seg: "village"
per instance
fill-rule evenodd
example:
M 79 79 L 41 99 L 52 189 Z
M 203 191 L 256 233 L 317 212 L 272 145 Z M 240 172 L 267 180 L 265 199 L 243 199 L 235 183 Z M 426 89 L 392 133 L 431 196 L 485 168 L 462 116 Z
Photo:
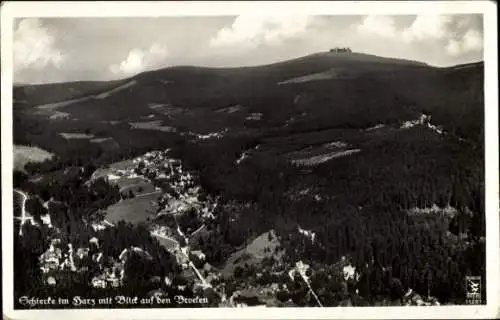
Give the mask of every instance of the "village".
M 318 307 L 324 306 L 319 296 L 312 287 L 311 280 L 316 274 L 326 272 L 323 268 L 316 270 L 310 265 L 299 260 L 293 265 L 283 264 L 275 253 L 277 249 L 265 248 L 264 252 L 269 252 L 271 264 L 261 265 L 261 269 L 239 285 L 228 296 L 226 289 L 229 279 L 219 270 L 206 261 L 206 257 L 203 251 L 191 247 L 192 239 L 204 232 L 208 223 L 215 218 L 214 213 L 219 204 L 217 200 L 205 194 L 197 182 L 195 175 L 184 169 L 180 161 L 169 157 L 169 149 L 162 151 L 153 151 L 132 160 L 132 165 L 125 169 L 114 169 L 106 171 L 106 179 L 112 184 L 124 179 L 135 179 L 139 178 L 149 181 L 154 187 L 154 192 L 162 191 L 155 219 L 149 221 L 149 231 L 169 253 L 173 255 L 181 269 L 181 275 L 188 280 L 187 285 L 177 285 L 176 289 L 182 292 L 188 288 L 197 293 L 212 292 L 218 297 L 219 306 L 228 307 L 261 307 L 294 305 L 290 297 L 280 302 L 277 296 L 290 295 L 290 286 L 294 283 L 307 287 L 308 294 Z M 89 285 L 96 289 L 121 288 L 126 281 L 125 268 L 128 258 L 133 254 L 147 260 L 152 260 L 151 254 L 139 247 L 132 246 L 124 249 L 116 256 L 105 256 L 100 247 L 100 240 L 94 236 L 88 240 L 88 245 L 76 248 L 70 243 L 64 243 L 58 238 L 52 238 L 49 247 L 40 257 L 40 266 L 46 285 L 56 287 L 60 276 L 66 273 L 92 273 Z M 333 267 L 346 284 L 359 282 L 360 273 L 345 256 Z M 401 301 L 403 305 L 439 305 L 435 298 L 424 299 L 409 288 Z M 167 276 L 161 278 L 152 273 L 150 281 L 161 287 L 171 287 L 173 283 L 172 278 Z M 100 221 L 92 221 L 92 227 L 96 232 L 111 227 L 115 224 L 104 219 Z M 316 242 L 316 233 L 297 226 L 297 231 L 307 241 Z M 179 221 L 189 214 L 190 219 L 189 227 L 182 228 Z M 163 292 L 159 289 L 151 293 L 156 296 L 162 296 Z M 50 224 L 50 216 L 43 219 L 46 224 Z M 140 197 L 141 193 L 135 188 L 136 197 Z M 237 265 L 234 274 L 239 273 Z M 268 239 L 276 237 L 273 233 Z M 142 192 L 152 192 L 148 189 Z
M 162 151 L 152 151 L 132 161 L 134 165 L 126 169 L 117 169 L 109 170 L 106 174 L 107 181 L 112 183 L 125 179 L 132 179 L 143 178 L 153 183 L 157 192 L 160 188 L 164 193 L 159 202 L 160 208 L 156 215 L 159 221 L 150 223 L 150 233 L 176 258 L 177 264 L 182 268 L 182 276 L 186 278 L 192 287 L 193 292 L 202 292 L 207 289 L 218 294 L 222 306 L 241 307 L 248 305 L 241 301 L 246 299 L 245 294 L 238 290 L 230 297 L 226 297 L 225 286 L 220 272 L 205 261 L 205 254 L 200 250 L 191 250 L 189 239 L 205 229 L 205 222 L 215 218 L 213 213 L 218 204 L 216 200 L 203 194 L 200 187 L 196 183 L 194 175 L 184 170 L 180 161 L 167 157 L 169 150 Z M 40 257 L 40 267 L 44 276 L 45 283 L 50 286 L 56 286 L 60 275 L 66 272 L 83 273 L 92 270 L 95 275 L 88 284 L 97 289 L 116 288 L 123 286 L 125 279 L 125 265 L 130 254 L 137 254 L 146 259 L 151 259 L 150 253 L 138 247 L 131 247 L 123 250 L 118 257 L 104 257 L 103 253 L 99 248 L 99 239 L 95 236 L 89 240 L 88 247 L 73 248 L 72 244 L 62 245 L 60 239 L 56 238 L 52 239 L 49 248 Z M 195 230 L 188 228 L 184 232 L 176 221 L 188 212 L 195 212 L 197 221 L 199 225 Z M 96 232 L 109 227 L 115 227 L 113 223 L 105 219 L 101 221 L 92 221 L 92 227 Z M 151 279 L 168 287 L 172 285 L 172 279 L 168 277 L 161 279 L 151 274 Z M 183 291 L 188 288 L 184 285 L 178 285 L 176 289 Z M 165 225 L 163 221 L 172 221 L 173 224 Z M 162 292 L 157 290 L 154 294 L 158 296 Z M 101 175 L 93 175 L 94 179 Z

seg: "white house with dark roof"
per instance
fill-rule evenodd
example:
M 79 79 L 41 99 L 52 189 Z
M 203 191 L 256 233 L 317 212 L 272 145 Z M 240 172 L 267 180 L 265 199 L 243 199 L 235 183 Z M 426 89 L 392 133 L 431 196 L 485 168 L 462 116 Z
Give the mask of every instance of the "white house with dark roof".
M 98 238 L 94 237 L 92 237 L 89 241 L 90 244 L 93 244 L 97 246 L 98 248 L 99 246 L 99 242 Z

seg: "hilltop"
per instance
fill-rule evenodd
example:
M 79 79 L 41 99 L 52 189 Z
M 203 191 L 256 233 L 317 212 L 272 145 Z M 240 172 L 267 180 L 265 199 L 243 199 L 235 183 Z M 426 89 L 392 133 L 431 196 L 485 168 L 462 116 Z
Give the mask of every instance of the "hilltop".
M 446 68 L 435 68 L 419 62 L 388 58 L 358 53 L 335 53 L 325 52 L 263 66 L 235 68 L 209 68 L 181 66 L 145 72 L 130 78 L 108 82 L 78 82 L 16 87 L 14 91 L 15 116 L 50 123 L 60 132 L 81 131 L 91 127 L 96 131 L 108 131 L 111 122 L 117 130 L 131 126 L 131 122 L 156 122 L 150 125 L 159 127 L 167 125 L 177 131 L 191 131 L 204 134 L 230 127 L 245 132 L 253 128 L 275 128 L 291 121 L 290 129 L 306 127 L 313 123 L 315 127 L 332 128 L 341 126 L 366 127 L 397 118 L 406 120 L 418 117 L 420 112 L 432 113 L 435 120 L 454 131 L 473 130 L 469 134 L 480 135 L 479 130 L 471 123 L 482 117 L 482 88 L 478 86 L 482 80 L 482 63 Z M 239 106 L 239 112 L 222 112 L 225 108 Z M 261 121 L 248 121 L 257 116 Z M 23 133 L 15 137 L 22 141 Z
M 278 77 L 291 77 L 299 73 L 319 71 L 334 67 L 348 68 L 357 66 L 365 72 L 373 68 L 377 70 L 383 69 L 390 70 L 394 65 L 405 66 L 426 66 L 426 64 L 414 61 L 381 57 L 373 55 L 358 53 L 342 53 L 322 52 L 286 61 L 259 66 L 224 68 L 216 68 L 193 66 L 177 66 L 141 73 L 130 78 L 110 81 L 82 81 L 29 85 L 18 84 L 14 86 L 15 98 L 22 103 L 28 103 L 35 102 L 39 104 L 51 103 L 79 98 L 83 96 L 106 91 L 132 80 L 145 79 L 149 77 L 170 76 L 174 79 L 178 77 L 211 76 L 228 77 L 247 76 L 258 78 L 272 76 L 273 72 Z M 371 64 L 369 69 L 367 64 Z

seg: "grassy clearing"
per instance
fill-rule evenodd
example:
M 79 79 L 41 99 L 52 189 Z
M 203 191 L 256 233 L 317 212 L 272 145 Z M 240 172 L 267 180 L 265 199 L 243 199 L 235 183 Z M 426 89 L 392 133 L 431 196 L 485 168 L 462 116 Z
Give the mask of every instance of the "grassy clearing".
M 105 219 L 112 223 L 116 223 L 121 220 L 135 224 L 142 222 L 146 222 L 148 217 L 153 218 L 158 207 L 158 201 L 162 194 L 160 191 L 143 196 L 138 196 L 134 198 L 124 200 L 112 205 L 106 209 L 107 213 Z
M 325 154 L 314 156 L 308 158 L 302 159 L 292 160 L 292 163 L 297 165 L 310 166 L 314 166 L 323 163 L 332 159 L 347 156 L 361 151 L 361 149 L 349 149 L 351 150 L 346 150 L 337 152 L 333 152 Z
M 130 189 L 133 193 L 137 195 L 140 194 L 144 194 L 149 193 L 154 191 L 155 189 L 151 182 L 148 181 L 143 179 L 144 180 L 136 180 L 136 178 L 133 178 L 129 179 L 119 179 L 117 183 L 119 185 L 121 193 L 122 192 L 129 192 Z
M 93 97 L 96 99 L 103 99 L 107 98 L 111 95 L 117 92 L 128 88 L 136 84 L 136 80 L 133 80 L 124 84 L 114 88 L 108 91 L 98 94 Z
M 156 240 L 157 239 L 161 246 L 163 246 L 166 250 L 170 251 L 174 249 L 179 247 L 179 244 L 176 242 L 166 238 L 158 236 L 155 236 Z
M 75 139 L 90 139 L 94 138 L 94 136 L 93 134 L 77 133 L 60 133 L 61 136 L 68 140 Z
M 128 123 L 132 126 L 133 129 L 155 130 L 166 132 L 175 132 L 177 131 L 175 127 L 169 126 L 163 126 L 162 124 L 163 120 L 153 120 L 155 121 L 137 122 L 132 122 Z
M 91 142 L 96 143 L 102 143 L 108 141 L 114 141 L 114 139 L 110 137 L 106 137 L 108 138 L 97 138 L 91 139 Z
M 284 81 L 278 83 L 279 85 L 297 83 L 301 83 L 305 82 L 323 80 L 334 79 L 338 77 L 337 72 L 333 69 L 322 72 L 311 74 L 299 77 L 294 78 Z
M 343 144 L 352 145 L 357 145 L 366 140 L 366 133 L 355 129 L 332 128 L 330 129 L 315 131 L 310 131 L 277 136 L 263 139 L 261 150 L 268 150 L 276 153 L 285 155 L 289 153 L 296 152 L 306 151 L 310 149 L 326 150 L 327 149 L 342 148 Z
M 121 189 L 122 188 L 140 184 L 146 183 L 150 182 L 148 180 L 142 177 L 134 177 L 132 178 L 124 177 L 116 180 L 115 181 Z
M 90 140 L 91 143 L 95 143 L 99 145 L 104 151 L 112 151 L 120 148 L 120 146 L 114 138 L 110 137 L 105 137 L 107 138 L 95 138 Z
M 109 165 L 109 168 L 117 170 L 127 170 L 132 169 L 136 166 L 135 165 L 132 159 L 125 160 L 113 163 Z
M 105 169 L 99 169 L 95 171 L 93 175 L 93 179 L 97 179 L 103 177 L 115 176 L 116 179 L 111 179 L 110 177 L 110 182 L 114 183 L 120 188 L 120 192 L 127 192 L 130 190 L 136 195 L 150 193 L 156 190 L 153 185 L 150 181 L 143 177 L 138 176 L 136 177 L 129 177 L 125 176 L 121 177 L 118 177 L 114 169 L 107 168 Z
M 101 177 L 105 177 L 109 175 L 110 174 L 115 174 L 117 169 L 118 170 L 129 170 L 134 168 L 135 166 L 132 159 L 122 161 L 113 163 L 108 166 L 110 167 L 104 168 L 100 168 L 95 171 L 92 176 L 92 179 L 97 179 Z
M 321 156 L 331 152 L 338 152 L 346 150 L 348 145 L 344 143 L 340 142 L 332 142 L 334 143 L 329 143 L 321 145 L 312 145 L 297 151 L 291 152 L 285 155 L 291 159 L 301 159 L 308 158 L 316 156 Z
M 53 157 L 53 154 L 46 151 L 42 149 L 37 147 L 23 146 L 18 146 L 14 145 L 14 170 L 24 170 L 24 166 L 29 163 L 36 162 L 42 162 Z
M 236 105 L 234 106 L 233 106 L 216 110 L 215 112 L 220 113 L 226 113 L 231 114 L 239 111 L 243 109 L 244 108 L 240 105 Z
M 38 105 L 37 108 L 41 110 L 54 110 L 58 108 L 60 108 L 76 103 L 84 101 L 90 99 L 87 97 L 83 97 L 81 98 L 68 100 L 52 103 L 44 104 L 42 105 Z
M 235 268 L 239 266 L 242 267 L 246 264 L 250 265 L 254 264 L 258 264 L 266 257 L 272 256 L 280 260 L 282 253 L 281 251 L 276 253 L 275 250 L 280 247 L 280 243 L 273 229 L 260 235 L 244 248 L 232 254 L 228 259 L 224 268 L 221 272 L 224 277 L 229 277 L 233 275 Z
M 179 107 L 175 107 L 168 104 L 153 104 L 155 103 L 147 105 L 151 108 L 151 109 L 159 113 L 167 116 L 171 116 L 180 114 L 184 112 L 184 109 Z
M 53 111 L 49 118 L 53 120 L 58 119 L 68 119 L 70 116 L 70 114 L 65 112 L 57 111 Z

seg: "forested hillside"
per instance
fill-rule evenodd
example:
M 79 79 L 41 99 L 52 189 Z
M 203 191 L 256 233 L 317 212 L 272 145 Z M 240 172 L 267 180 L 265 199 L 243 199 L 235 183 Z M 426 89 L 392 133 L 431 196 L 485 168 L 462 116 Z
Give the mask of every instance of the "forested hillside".
M 285 254 L 283 260 L 272 260 L 259 271 L 249 266 L 224 279 L 235 291 L 242 272 L 250 279 L 258 273 L 271 274 L 278 266 L 284 270 L 299 261 L 304 261 L 317 271 L 310 280 L 324 305 L 335 306 L 348 299 L 356 305 L 374 305 L 383 301 L 394 304 L 411 288 L 423 296 L 429 294 L 443 303 L 464 303 L 465 275 L 485 276 L 484 124 L 483 63 L 446 68 L 436 68 L 412 61 L 396 60 L 349 52 L 327 52 L 266 66 L 228 69 L 177 67 L 143 73 L 132 78 L 110 83 L 71 83 L 35 88 L 15 88 L 14 97 L 14 144 L 36 146 L 56 155 L 51 160 L 25 165 L 25 172 L 15 171 L 15 187 L 41 199 L 27 211 L 38 217 L 45 214 L 42 204 L 51 199 L 62 205 L 51 213 L 52 223 L 64 234 L 63 241 L 79 244 L 86 243 L 96 234 L 86 224 L 122 198 L 119 188 L 104 179 L 88 182 L 93 172 L 117 162 L 141 156 L 150 151 L 170 149 L 169 155 L 198 177 L 200 189 L 220 203 L 202 235 L 189 244 L 202 251 L 211 265 L 222 270 L 229 258 L 264 233 L 274 229 Z M 154 273 L 163 277 L 179 271 L 166 250 L 140 226 L 123 224 L 98 232 L 106 253 L 113 257 L 126 247 L 141 244 L 156 260 Z M 34 291 L 30 284 L 37 275 L 36 259 L 47 247 L 48 230 L 32 228 L 21 238 L 16 237 L 16 291 L 23 294 Z M 345 291 L 336 280 L 322 280 L 343 257 L 348 257 L 361 277 Z M 285 302 L 289 294 L 295 305 L 310 305 L 312 300 L 303 287 L 279 293 Z M 182 226 L 200 226 L 199 216 L 186 214 L 179 220 Z M 305 236 L 301 230 L 307 230 L 315 237 Z M 42 100 L 38 95 L 41 89 L 46 90 Z M 150 286 L 138 285 L 147 293 Z M 167 187 L 154 181 L 164 192 Z

